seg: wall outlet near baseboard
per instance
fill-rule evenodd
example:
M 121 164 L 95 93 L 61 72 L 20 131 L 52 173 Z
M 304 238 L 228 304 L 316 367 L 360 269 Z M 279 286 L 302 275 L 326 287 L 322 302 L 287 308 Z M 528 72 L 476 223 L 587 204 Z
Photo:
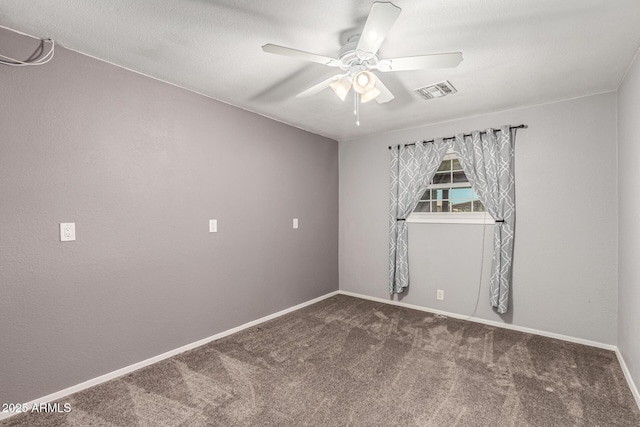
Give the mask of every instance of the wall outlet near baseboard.
M 74 241 L 76 240 L 75 229 L 75 223 L 60 223 L 60 241 L 64 242 L 67 241 Z
M 444 300 L 444 290 L 437 289 L 436 296 L 437 300 Z

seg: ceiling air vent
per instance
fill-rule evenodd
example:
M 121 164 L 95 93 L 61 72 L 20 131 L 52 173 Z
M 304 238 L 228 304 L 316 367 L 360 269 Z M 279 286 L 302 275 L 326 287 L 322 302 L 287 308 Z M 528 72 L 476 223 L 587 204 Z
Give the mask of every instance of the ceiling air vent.
M 435 98 L 443 97 L 450 94 L 456 93 L 457 91 L 450 82 L 445 80 L 441 82 L 428 86 L 418 89 L 415 92 L 423 98 L 427 100 Z

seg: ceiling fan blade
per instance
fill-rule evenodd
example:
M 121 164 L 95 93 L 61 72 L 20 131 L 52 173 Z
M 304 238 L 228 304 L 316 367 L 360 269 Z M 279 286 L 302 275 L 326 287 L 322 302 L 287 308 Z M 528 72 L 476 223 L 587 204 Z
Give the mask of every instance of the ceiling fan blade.
M 372 6 L 358 43 L 356 50 L 375 54 L 378 50 L 385 39 L 388 33 L 400 14 L 401 9 L 393 4 L 388 2 L 375 2 Z
M 272 44 L 265 44 L 262 48 L 264 52 L 286 56 L 308 61 L 336 67 L 340 64 L 339 60 L 332 58 L 315 54 L 308 52 Z
M 382 104 L 390 101 L 394 99 L 394 96 L 390 91 L 382 82 L 380 78 L 376 78 L 376 83 L 375 88 L 379 90 L 380 94 L 375 97 L 376 102 L 380 104 Z
M 296 95 L 296 97 L 305 97 L 309 96 L 314 95 L 327 88 L 330 87 L 331 83 L 332 83 L 341 79 L 345 76 L 343 75 L 335 75 L 315 85 Z
M 462 62 L 463 57 L 461 52 L 450 52 L 452 53 L 447 53 L 398 58 L 381 60 L 378 67 L 379 71 L 385 72 L 394 71 L 401 71 L 427 69 L 438 68 L 455 68 Z

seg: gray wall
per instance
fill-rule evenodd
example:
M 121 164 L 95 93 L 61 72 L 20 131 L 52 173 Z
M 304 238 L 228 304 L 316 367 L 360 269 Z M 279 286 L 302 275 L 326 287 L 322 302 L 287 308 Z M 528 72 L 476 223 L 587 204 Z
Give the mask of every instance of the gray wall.
M 562 102 L 513 110 L 359 139 L 340 142 L 340 289 L 381 298 L 389 298 L 387 281 L 389 145 L 507 124 L 527 124 L 530 128 L 518 131 L 516 143 L 516 182 L 517 216 L 515 248 L 513 298 L 510 312 L 501 318 L 488 305 L 488 284 L 493 226 L 486 226 L 484 265 L 477 317 L 610 344 L 616 344 L 617 314 L 617 209 L 616 160 L 616 93 L 607 93 Z M 408 294 L 401 298 L 403 302 L 464 315 L 472 315 L 479 287 L 483 240 L 483 225 L 411 224 L 409 232 L 411 283 Z M 436 289 L 445 289 L 445 301 L 436 301 Z
M 23 402 L 40 397 L 333 291 L 338 289 L 338 143 L 110 65 L 58 47 L 54 61 L 45 66 L 26 68 L 0 67 L 0 402 Z M 0 30 L 1 53 L 24 57 L 34 41 Z M 59 222 L 76 222 L 77 242 L 59 243 Z M 208 233 L 208 219 L 219 219 L 219 233 Z M 292 230 L 292 217 L 300 218 L 300 229 Z
M 640 61 L 636 58 L 618 91 L 618 155 L 619 217 L 619 242 L 618 246 L 619 262 L 619 303 L 618 326 L 618 346 L 637 387 L 640 387 L 640 222 L 640 171 L 639 167 L 640 149 Z

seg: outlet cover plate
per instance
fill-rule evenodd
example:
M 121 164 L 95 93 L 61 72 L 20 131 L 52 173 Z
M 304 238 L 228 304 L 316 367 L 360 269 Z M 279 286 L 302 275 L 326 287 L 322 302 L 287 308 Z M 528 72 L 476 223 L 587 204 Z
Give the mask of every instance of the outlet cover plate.
M 61 242 L 70 241 L 76 241 L 75 223 L 60 223 L 60 240 Z
M 437 300 L 444 300 L 444 290 L 437 290 L 437 294 L 436 296 Z

